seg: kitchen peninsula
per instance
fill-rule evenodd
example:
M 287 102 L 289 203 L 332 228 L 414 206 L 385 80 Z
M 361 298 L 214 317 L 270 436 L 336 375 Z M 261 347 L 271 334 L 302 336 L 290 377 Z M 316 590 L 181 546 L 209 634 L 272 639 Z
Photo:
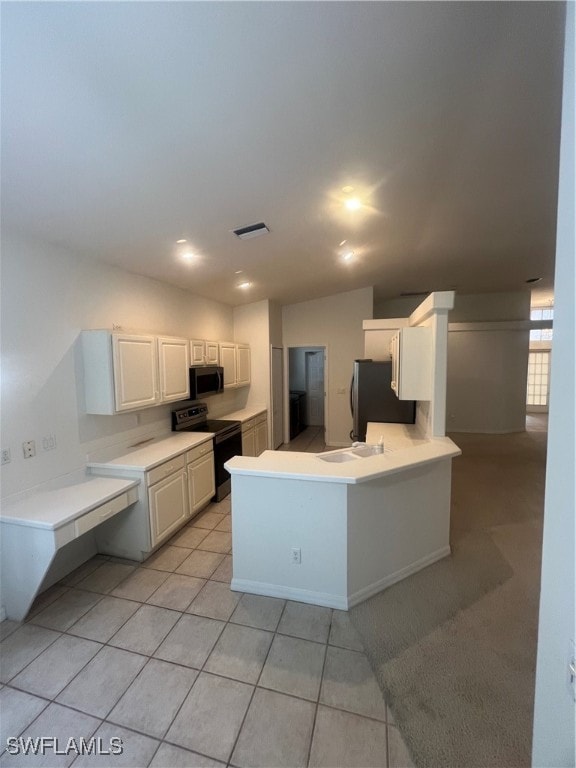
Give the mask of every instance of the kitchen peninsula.
M 322 454 L 265 451 L 259 458 L 236 457 L 227 463 L 233 486 L 233 548 L 234 556 L 232 588 L 239 591 L 285 598 L 342 609 L 348 609 L 386 587 L 449 554 L 449 532 L 451 460 L 461 452 L 449 438 L 424 438 L 415 425 L 391 424 L 369 424 L 368 442 L 377 443 L 382 434 L 385 453 L 356 457 L 350 449 Z M 342 455 L 344 460 L 329 460 Z
M 416 405 L 416 424 L 368 423 L 366 441 L 375 448 L 348 448 L 321 454 L 266 451 L 258 458 L 236 457 L 225 464 L 232 477 L 233 590 L 285 598 L 346 610 L 394 583 L 449 554 L 451 460 L 461 451 L 445 434 L 448 313 L 454 304 L 454 292 L 432 292 L 408 318 L 364 321 L 366 342 L 370 341 L 373 359 L 389 359 L 390 342 L 399 329 L 408 335 L 413 327 L 427 330 L 421 334 L 425 347 L 409 359 L 396 358 L 399 395 L 404 387 L 411 391 L 406 397 L 420 397 Z M 411 395 L 414 385 L 420 394 Z M 377 452 L 381 441 L 385 451 Z

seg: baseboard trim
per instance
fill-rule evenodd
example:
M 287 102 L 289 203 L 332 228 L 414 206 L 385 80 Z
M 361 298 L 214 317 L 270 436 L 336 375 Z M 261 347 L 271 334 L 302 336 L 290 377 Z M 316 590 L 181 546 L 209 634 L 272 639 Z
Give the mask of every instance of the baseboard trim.
M 292 600 L 300 602 L 343 610 L 347 610 L 348 606 L 348 602 L 345 596 L 339 596 L 328 593 L 318 592 L 297 588 L 288 587 L 275 584 L 239 579 L 232 579 L 231 586 L 231 590 Z
M 398 582 L 441 559 L 451 554 L 451 549 L 448 544 L 438 550 L 383 578 L 357 591 L 348 597 L 348 609 L 362 602 L 388 587 Z

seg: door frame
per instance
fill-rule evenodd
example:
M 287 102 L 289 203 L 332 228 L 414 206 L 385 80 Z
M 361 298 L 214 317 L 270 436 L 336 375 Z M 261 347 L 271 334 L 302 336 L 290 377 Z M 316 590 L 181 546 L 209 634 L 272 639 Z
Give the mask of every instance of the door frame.
M 281 381 L 282 387 L 280 407 L 280 411 L 282 415 L 281 444 L 284 442 L 285 434 L 285 408 L 284 399 L 286 387 L 284 374 L 286 365 L 285 360 L 284 347 L 280 346 L 270 345 L 270 408 L 269 431 L 269 443 L 271 450 L 276 450 L 274 443 L 274 350 L 281 351 L 280 362 L 281 360 Z
M 329 403 L 330 393 L 326 383 L 329 381 L 329 346 L 325 343 L 311 341 L 307 343 L 285 344 L 284 347 L 284 444 L 290 443 L 289 425 L 289 376 L 290 370 L 289 353 L 290 349 L 309 348 L 316 348 L 320 351 L 324 351 L 324 420 L 325 440 L 328 445 L 328 425 Z

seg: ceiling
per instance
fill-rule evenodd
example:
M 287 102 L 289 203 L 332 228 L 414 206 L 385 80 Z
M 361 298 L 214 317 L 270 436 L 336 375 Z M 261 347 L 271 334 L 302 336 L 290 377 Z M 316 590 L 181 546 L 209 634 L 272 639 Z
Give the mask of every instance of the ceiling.
M 524 290 L 528 278 L 543 277 L 539 287 L 551 290 L 553 281 L 561 89 L 564 4 L 553 2 L 237 2 L 37 2 L 2 3 L 2 226 L 232 305 L 268 298 L 290 303 L 371 285 L 380 300 L 405 293 L 452 289 L 463 292 Z M 264 221 L 270 233 L 241 242 L 231 230 Z M 179 255 L 178 239 L 185 239 L 195 258 L 185 261 Z M 344 203 L 355 196 L 362 206 L 351 212 Z M 355 254 L 348 262 L 339 257 L 348 249 Z M 246 291 L 236 286 L 244 279 L 252 284 Z

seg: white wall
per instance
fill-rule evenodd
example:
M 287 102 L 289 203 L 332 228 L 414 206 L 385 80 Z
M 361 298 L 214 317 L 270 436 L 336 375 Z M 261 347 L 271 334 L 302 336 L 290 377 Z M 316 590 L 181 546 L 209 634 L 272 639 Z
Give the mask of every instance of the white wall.
M 530 290 L 516 292 L 455 295 L 455 307 L 449 314 L 447 394 L 446 403 L 446 430 L 454 432 L 503 433 L 523 431 L 525 427 L 527 369 L 529 345 L 529 331 L 527 327 L 514 327 L 515 321 L 528 321 L 530 316 Z M 383 318 L 399 317 L 398 312 L 411 313 L 415 298 L 377 303 L 377 310 Z M 478 327 L 456 327 L 460 323 L 482 323 L 482 330 Z
M 10 448 L 12 461 L 2 467 L 2 496 L 12 494 L 84 467 L 87 453 L 119 443 L 133 436 L 170 428 L 170 405 L 114 416 L 87 415 L 81 411 L 82 391 L 76 386 L 82 370 L 78 339 L 81 329 L 111 328 L 114 323 L 127 329 L 195 338 L 228 339 L 233 338 L 233 313 L 230 307 L 192 295 L 188 292 L 46 245 L 22 240 L 2 233 L 2 397 L 1 448 Z M 214 414 L 236 408 L 240 391 L 210 398 L 209 405 Z M 23 460 L 21 443 L 31 439 L 36 441 L 37 457 Z M 56 435 L 57 449 L 42 452 L 42 436 Z
M 369 287 L 310 301 L 283 306 L 283 342 L 285 347 L 326 347 L 327 365 L 325 369 L 327 399 L 326 416 L 326 443 L 334 446 L 350 444 L 349 434 L 352 424 L 348 402 L 353 360 L 363 356 L 364 340 L 362 320 L 372 318 L 373 300 L 373 289 Z
M 575 456 L 575 315 L 574 302 L 575 280 L 575 160 L 574 143 L 575 131 L 575 14 L 574 2 L 567 5 L 566 36 L 556 256 L 554 343 L 548 441 L 543 550 L 532 760 L 536 768 L 575 766 L 575 713 L 574 702 L 575 686 L 570 687 L 567 667 L 570 653 L 570 641 L 575 639 L 575 609 L 576 601 L 575 578 L 575 485 L 574 478 Z
M 525 430 L 526 395 L 529 331 L 498 327 L 487 330 L 449 330 L 448 345 L 447 412 L 446 427 L 449 432 L 500 433 L 518 432 Z
M 235 341 L 251 343 L 251 385 L 247 393 L 246 406 L 252 406 L 264 405 L 270 410 L 271 389 L 270 385 L 271 367 L 269 301 L 265 300 L 234 308 L 233 312 Z

